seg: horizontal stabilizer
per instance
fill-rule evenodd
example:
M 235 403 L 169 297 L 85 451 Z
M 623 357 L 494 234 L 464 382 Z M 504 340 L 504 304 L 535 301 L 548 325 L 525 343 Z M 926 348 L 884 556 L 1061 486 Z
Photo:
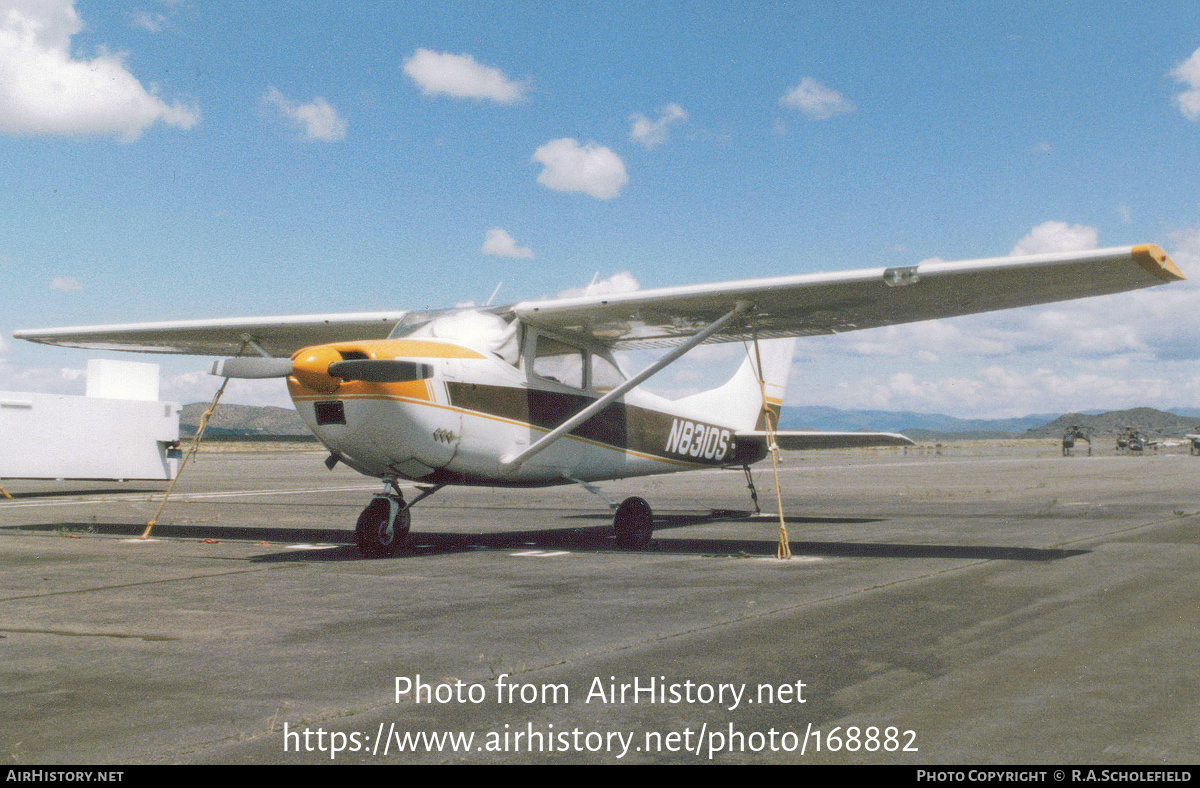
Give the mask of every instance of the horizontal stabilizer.
M 779 449 L 790 450 L 802 450 L 916 445 L 914 441 L 900 433 L 854 431 L 776 431 L 775 436 Z M 749 431 L 735 433 L 738 442 L 747 442 L 759 440 L 766 442 L 768 438 L 767 431 Z

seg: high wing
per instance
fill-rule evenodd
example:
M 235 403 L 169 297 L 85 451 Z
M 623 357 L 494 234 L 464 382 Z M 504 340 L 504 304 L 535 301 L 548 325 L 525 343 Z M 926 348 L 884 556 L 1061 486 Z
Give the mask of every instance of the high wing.
M 14 331 L 14 337 L 45 344 L 91 349 L 221 356 L 231 356 L 239 352 L 247 336 L 273 356 L 288 357 L 301 348 L 336 341 L 386 338 L 396 325 L 413 313 L 397 311 L 386 312 L 171 321 L 166 322 L 24 330 Z
M 1136 246 L 1074 252 L 947 262 L 926 262 L 915 266 L 800 275 L 648 290 L 620 294 L 518 303 L 509 310 L 522 320 L 559 333 L 586 335 L 619 350 L 673 346 L 732 311 L 739 302 L 749 303 L 757 336 L 764 338 L 828 334 L 1122 292 L 1186 278 L 1163 251 L 1150 243 Z M 707 343 L 749 339 L 750 320 L 743 317 L 707 339 Z
M 748 339 L 752 332 L 763 338 L 826 334 L 1115 293 L 1185 278 L 1159 246 L 1145 245 L 1033 256 L 925 263 L 914 266 L 799 275 L 637 291 L 630 293 L 528 302 L 488 310 L 561 334 L 576 334 L 587 341 L 621 349 L 675 346 L 734 314 L 708 336 L 706 343 Z M 15 337 L 41 343 L 92 349 L 233 356 L 248 338 L 272 356 L 288 356 L 302 347 L 337 341 L 385 338 L 400 324 L 420 325 L 447 310 L 424 312 L 387 312 L 172 321 L 156 323 L 22 330 L 14 332 Z

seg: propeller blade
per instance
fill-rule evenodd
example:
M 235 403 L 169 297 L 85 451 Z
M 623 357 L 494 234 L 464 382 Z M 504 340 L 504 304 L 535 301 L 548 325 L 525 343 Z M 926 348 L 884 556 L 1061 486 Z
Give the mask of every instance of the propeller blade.
M 372 383 L 405 382 L 427 379 L 433 376 L 433 367 L 428 364 L 399 360 L 354 359 L 331 363 L 328 368 L 328 375 L 347 381 L 360 381 Z
M 256 379 L 282 377 L 286 377 L 293 372 L 293 363 L 290 359 L 284 358 L 249 357 L 225 358 L 214 362 L 211 374 L 222 377 L 245 379 Z

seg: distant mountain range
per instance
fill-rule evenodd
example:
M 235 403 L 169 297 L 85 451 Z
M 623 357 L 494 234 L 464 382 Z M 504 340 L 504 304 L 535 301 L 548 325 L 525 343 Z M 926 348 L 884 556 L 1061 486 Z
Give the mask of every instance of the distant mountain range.
M 965 419 L 939 414 L 881 411 L 846 411 L 825 407 L 784 407 L 781 418 L 781 429 L 870 430 L 901 432 L 915 439 L 1046 437 L 1060 438 L 1067 427 L 1077 426 L 1096 435 L 1113 435 L 1129 427 L 1152 435 L 1180 437 L 1187 433 L 1200 431 L 1200 408 L 1183 408 L 1168 412 L 1145 407 L 1115 411 L 1060 414 L 1039 414 L 1007 419 Z
M 233 440 L 258 438 L 279 440 L 315 439 L 295 410 L 282 407 L 218 404 L 205 432 L 206 438 Z M 180 418 L 180 433 L 182 437 L 189 438 L 194 435 L 208 403 L 193 403 L 183 406 Z
M 1184 415 L 1147 408 L 1132 409 L 1094 414 L 1066 414 L 1043 426 L 1030 432 L 1030 437 L 1060 437 L 1067 427 L 1076 426 L 1097 436 L 1112 436 L 1130 427 L 1153 437 L 1180 437 L 1189 433 L 1200 433 L 1200 419 L 1193 409 L 1184 409 L 1192 415 Z
M 1098 435 L 1111 435 L 1130 427 L 1155 436 L 1179 436 L 1200 430 L 1200 408 L 1182 408 L 1169 412 L 1147 408 L 1102 412 L 1059 414 L 1051 413 L 1004 419 L 964 419 L 941 414 L 864 410 L 850 410 L 813 406 L 788 407 L 782 413 L 780 429 L 857 430 L 901 432 L 917 440 L 1028 437 L 1060 437 L 1068 426 L 1077 426 Z M 218 406 L 206 432 L 209 438 L 232 440 L 315 440 L 294 409 L 223 404 Z M 207 404 L 193 403 L 183 407 L 180 420 L 181 436 L 193 435 Z
M 1059 417 L 1057 413 L 1031 415 L 1018 418 L 998 419 L 964 419 L 941 414 L 864 410 L 841 410 L 829 407 L 809 406 L 789 407 L 782 410 L 780 427 L 784 429 L 859 430 L 904 432 L 912 437 L 927 434 L 982 433 L 977 437 L 1008 437 L 1025 434 L 1028 430 L 1040 427 Z

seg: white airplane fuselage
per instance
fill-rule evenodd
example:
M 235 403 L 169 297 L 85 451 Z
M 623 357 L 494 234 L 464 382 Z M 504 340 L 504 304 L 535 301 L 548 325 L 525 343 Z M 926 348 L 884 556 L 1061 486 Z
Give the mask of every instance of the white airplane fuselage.
M 502 466 L 502 458 L 518 453 L 602 395 L 600 390 L 571 387 L 530 373 L 497 357 L 449 341 L 406 338 L 337 343 L 304 349 L 293 356 L 295 368 L 287 383 L 296 409 L 318 439 L 348 465 L 366 476 L 395 477 L 432 483 L 535 486 L 630 477 L 752 462 L 762 458 L 754 446 L 737 447 L 734 424 L 716 414 L 634 388 L 566 436 L 513 469 Z M 340 381 L 324 372 L 330 362 L 346 358 L 402 359 L 427 365 L 432 374 L 424 379 L 395 383 Z
M 1185 278 L 1166 253 L 1152 243 L 1113 248 L 790 275 L 521 302 L 504 307 L 194 320 L 17 331 L 15 336 L 37 342 L 87 348 L 225 356 L 212 370 L 223 378 L 286 378 L 297 411 L 338 461 L 386 483 L 357 518 L 355 540 L 365 556 L 394 555 L 406 542 L 413 505 L 449 484 L 534 486 L 602 480 L 725 466 L 745 466 L 752 500 L 757 500 L 748 466 L 773 450 L 912 444 L 906 437 L 890 433 L 776 431 L 796 337 L 832 334 L 1136 290 Z M 733 377 L 716 388 L 670 402 L 637 387 L 701 344 L 743 343 L 747 355 Z M 654 522 L 648 501 L 633 495 L 614 507 L 613 523 L 617 547 L 642 550 L 651 543 Z M 662 348 L 663 355 L 630 377 L 621 372 L 612 351 Z M 419 481 L 420 494 L 406 501 L 399 479 Z

